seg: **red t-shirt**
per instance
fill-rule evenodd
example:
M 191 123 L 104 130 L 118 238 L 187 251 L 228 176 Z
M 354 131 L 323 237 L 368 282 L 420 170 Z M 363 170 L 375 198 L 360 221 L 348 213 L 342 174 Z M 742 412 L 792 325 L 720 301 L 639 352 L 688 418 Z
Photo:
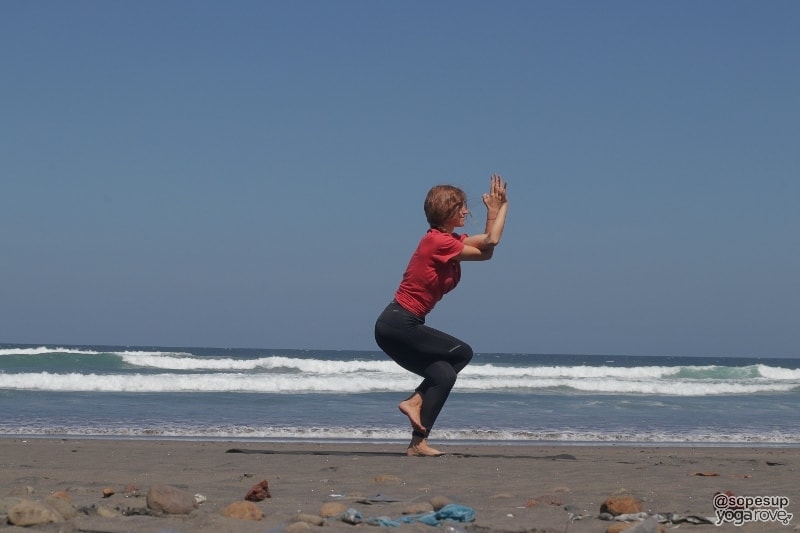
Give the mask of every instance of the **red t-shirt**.
M 421 240 L 410 260 L 399 287 L 395 294 L 395 300 L 403 307 L 417 316 L 423 317 L 428 314 L 445 294 L 455 288 L 460 279 L 461 273 L 460 262 L 454 259 L 460 254 L 464 247 L 463 241 L 468 236 L 454 233 L 447 233 L 431 228 Z

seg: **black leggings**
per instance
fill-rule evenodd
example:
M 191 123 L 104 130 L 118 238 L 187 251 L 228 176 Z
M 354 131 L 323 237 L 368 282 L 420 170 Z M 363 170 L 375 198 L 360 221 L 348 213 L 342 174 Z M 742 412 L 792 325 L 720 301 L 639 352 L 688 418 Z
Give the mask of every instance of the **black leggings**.
M 427 437 L 452 389 L 456 381 L 458 373 L 469 363 L 473 356 L 472 348 L 461 340 L 425 325 L 424 320 L 406 310 L 393 300 L 377 319 L 375 326 L 375 338 L 379 347 L 401 367 L 422 377 L 424 381 L 415 389 L 422 397 L 421 423 L 428 430 L 423 436 Z

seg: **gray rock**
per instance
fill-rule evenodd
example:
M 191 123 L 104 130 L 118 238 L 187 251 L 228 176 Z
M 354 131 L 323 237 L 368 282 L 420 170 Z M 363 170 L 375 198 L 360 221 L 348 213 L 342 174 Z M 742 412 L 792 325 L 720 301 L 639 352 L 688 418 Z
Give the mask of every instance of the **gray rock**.
M 168 485 L 153 485 L 150 488 L 146 497 L 147 506 L 154 511 L 170 514 L 179 514 L 186 515 L 190 513 L 197 507 L 197 503 L 193 494 L 181 489 Z
M 434 511 L 434 507 L 430 503 L 426 502 L 415 502 L 417 503 L 412 503 L 405 506 L 402 511 L 402 514 L 407 515 L 421 514 L 425 513 L 429 513 Z
M 651 517 L 638 524 L 637 524 L 632 527 L 625 529 L 625 533 L 660 533 L 663 529 L 658 520 L 658 516 L 651 516 Z
M 23 500 L 7 510 L 7 520 L 9 524 L 25 527 L 48 523 L 55 523 L 64 522 L 64 518 L 54 509 L 48 505 L 43 503 L 30 500 Z
M 356 509 L 352 508 L 348 508 L 340 517 L 343 522 L 354 525 L 362 523 L 362 517 L 360 513 Z
M 438 511 L 445 506 L 454 502 L 450 498 L 443 496 L 435 496 L 430 499 L 430 503 L 434 511 Z

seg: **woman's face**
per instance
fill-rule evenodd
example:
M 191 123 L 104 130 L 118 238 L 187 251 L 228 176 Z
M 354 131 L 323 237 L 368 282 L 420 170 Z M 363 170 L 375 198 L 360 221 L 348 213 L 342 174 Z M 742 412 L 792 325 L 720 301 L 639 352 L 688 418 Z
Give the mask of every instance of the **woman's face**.
M 462 202 L 459 207 L 457 213 L 453 216 L 449 222 L 453 227 L 464 227 L 466 219 L 466 217 L 469 213 L 468 206 L 467 208 L 466 202 Z

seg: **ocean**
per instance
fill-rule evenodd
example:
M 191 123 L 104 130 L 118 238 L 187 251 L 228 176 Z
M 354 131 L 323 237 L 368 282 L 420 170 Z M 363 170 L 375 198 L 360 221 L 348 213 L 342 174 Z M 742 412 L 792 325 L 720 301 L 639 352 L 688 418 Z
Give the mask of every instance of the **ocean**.
M 330 442 L 407 442 L 410 432 L 407 419 L 397 410 L 397 403 L 411 393 L 421 379 L 400 368 L 379 351 L 24 345 L 0 344 L 0 436 L 10 437 L 116 438 Z M 479 353 L 461 375 L 430 437 L 435 444 L 594 444 L 800 446 L 800 358 L 737 358 Z

